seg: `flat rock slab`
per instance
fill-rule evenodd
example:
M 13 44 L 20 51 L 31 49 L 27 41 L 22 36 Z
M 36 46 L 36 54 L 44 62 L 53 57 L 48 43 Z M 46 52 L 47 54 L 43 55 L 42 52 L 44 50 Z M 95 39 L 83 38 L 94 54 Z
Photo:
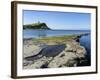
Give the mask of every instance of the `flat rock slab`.
M 24 56 L 23 54 L 24 58 L 29 56 L 33 56 L 39 53 L 39 52 L 43 49 L 39 47 L 34 45 L 24 45 L 24 51 L 23 49 L 24 52 Z
M 85 58 L 86 50 L 86 49 L 77 42 L 73 40 L 69 40 L 71 41 L 66 41 L 66 44 L 51 45 L 47 46 L 44 47 L 44 43 L 42 46 L 43 47 L 41 47 L 36 44 L 35 43 L 37 42 L 32 43 L 34 42 L 27 42 L 27 46 L 25 43 L 24 46 L 24 69 L 31 69 L 50 68 L 66 67 L 76 67 L 78 63 L 82 62 L 81 61 L 81 58 Z M 39 45 L 41 44 L 39 43 L 38 43 Z

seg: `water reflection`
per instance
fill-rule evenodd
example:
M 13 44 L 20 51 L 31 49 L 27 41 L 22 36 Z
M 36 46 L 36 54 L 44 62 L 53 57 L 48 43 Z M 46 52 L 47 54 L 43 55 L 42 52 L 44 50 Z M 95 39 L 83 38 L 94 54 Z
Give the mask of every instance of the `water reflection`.
M 38 30 L 37 33 L 38 38 L 43 38 L 47 36 L 46 34 L 46 30 Z

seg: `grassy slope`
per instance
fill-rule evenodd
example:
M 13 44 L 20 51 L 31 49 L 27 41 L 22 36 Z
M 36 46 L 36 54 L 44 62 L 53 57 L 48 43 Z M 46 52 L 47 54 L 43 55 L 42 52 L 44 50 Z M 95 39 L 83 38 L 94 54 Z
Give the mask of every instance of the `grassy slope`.
M 35 23 L 31 24 L 23 25 L 23 29 L 51 29 L 45 24 L 47 23 Z

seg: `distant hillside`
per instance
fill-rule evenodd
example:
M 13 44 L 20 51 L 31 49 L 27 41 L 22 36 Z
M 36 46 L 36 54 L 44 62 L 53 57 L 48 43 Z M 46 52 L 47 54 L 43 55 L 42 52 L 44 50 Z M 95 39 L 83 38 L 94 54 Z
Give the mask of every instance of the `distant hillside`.
M 49 30 L 50 28 L 45 24 L 47 23 L 42 23 L 38 22 L 38 23 L 29 24 L 25 25 L 23 25 L 23 29 L 44 29 Z

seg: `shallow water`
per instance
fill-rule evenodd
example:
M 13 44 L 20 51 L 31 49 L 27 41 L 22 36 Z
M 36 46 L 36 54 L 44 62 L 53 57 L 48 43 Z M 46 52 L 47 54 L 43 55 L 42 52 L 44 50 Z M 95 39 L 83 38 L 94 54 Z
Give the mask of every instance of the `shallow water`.
M 86 58 L 87 62 L 86 61 L 84 65 L 90 66 L 91 64 L 91 36 L 89 35 L 85 36 L 82 36 L 80 39 L 80 44 L 85 47 L 85 48 L 87 52 Z

